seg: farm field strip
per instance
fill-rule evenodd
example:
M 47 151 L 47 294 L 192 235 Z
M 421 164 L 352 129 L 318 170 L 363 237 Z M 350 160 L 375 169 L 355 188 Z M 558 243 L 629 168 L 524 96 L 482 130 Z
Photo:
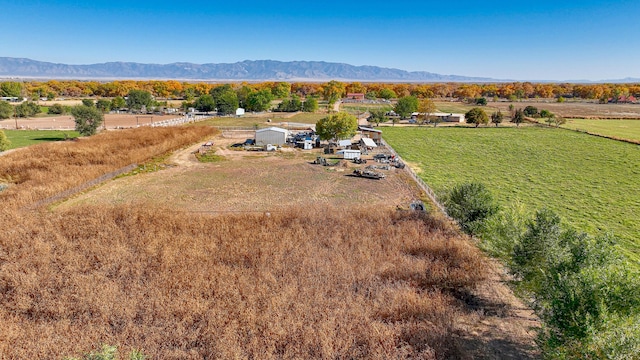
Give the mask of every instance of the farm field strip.
M 636 145 L 590 136 L 585 134 L 549 128 L 535 127 L 518 128 L 384 128 L 384 138 L 401 155 L 436 192 L 443 193 L 456 184 L 471 181 L 484 182 L 503 206 L 517 201 L 523 203 L 532 212 L 545 206 L 557 212 L 570 224 L 580 230 L 592 233 L 610 231 L 620 238 L 623 249 L 634 261 L 640 259 L 640 223 L 636 220 L 640 211 L 640 151 Z
M 595 134 L 616 138 L 640 142 L 640 120 L 620 119 L 609 119 L 605 120 L 595 119 L 567 119 L 567 123 L 561 127 L 575 130 L 584 131 Z

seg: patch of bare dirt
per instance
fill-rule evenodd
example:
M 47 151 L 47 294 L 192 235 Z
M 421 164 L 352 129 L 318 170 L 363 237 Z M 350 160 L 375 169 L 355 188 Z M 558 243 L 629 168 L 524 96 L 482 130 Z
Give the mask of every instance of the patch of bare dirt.
M 228 147 L 239 140 L 218 136 L 213 139 L 216 154 L 225 157 L 223 161 L 212 163 L 199 163 L 193 154 L 203 143 L 199 143 L 174 153 L 168 160 L 177 166 L 156 172 L 126 177 L 111 181 L 93 190 L 65 202 L 59 206 L 65 209 L 79 203 L 102 204 L 117 204 L 121 203 L 159 205 L 179 212 L 208 213 L 214 215 L 236 212 L 275 212 L 298 206 L 321 209 L 326 207 L 346 211 L 356 208 L 404 208 L 419 196 L 418 188 L 405 171 L 393 168 L 385 172 L 386 178 L 382 180 L 373 180 L 348 176 L 354 169 L 366 166 L 343 161 L 333 168 L 310 164 L 320 154 L 319 150 L 303 151 L 296 149 L 268 153 L 234 150 Z M 535 329 L 539 325 L 533 313 L 514 297 L 505 282 L 504 272 L 498 264 L 493 264 L 490 278 L 471 293 L 459 294 L 458 298 L 466 305 L 467 313 L 459 318 L 455 326 L 458 346 L 466 359 L 538 359 L 540 355 L 535 345 Z
M 545 109 L 550 111 L 555 114 L 568 118 L 615 119 L 625 118 L 634 119 L 640 119 L 640 104 L 602 104 L 590 102 L 567 102 L 563 103 L 553 102 L 526 102 L 490 102 L 491 106 L 499 109 L 507 115 L 509 111 L 509 105 L 513 105 L 516 108 L 524 108 L 527 106 L 533 106 L 540 110 Z
M 535 342 L 536 331 L 540 326 L 539 320 L 531 309 L 527 308 L 512 292 L 507 284 L 508 276 L 501 265 L 495 261 L 489 260 L 491 265 L 490 276 L 473 292 L 462 296 L 472 316 L 459 318 L 458 326 L 461 346 L 470 359 L 511 359 L 518 360 L 538 359 L 542 356 Z

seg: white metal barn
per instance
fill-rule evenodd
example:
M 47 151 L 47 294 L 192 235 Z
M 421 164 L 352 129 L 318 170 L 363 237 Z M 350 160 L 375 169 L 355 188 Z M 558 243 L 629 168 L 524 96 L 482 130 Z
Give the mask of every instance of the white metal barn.
M 286 140 L 289 134 L 289 131 L 285 129 L 274 127 L 262 129 L 256 131 L 255 136 L 256 145 L 261 146 L 269 144 L 276 145 L 282 145 L 286 143 Z

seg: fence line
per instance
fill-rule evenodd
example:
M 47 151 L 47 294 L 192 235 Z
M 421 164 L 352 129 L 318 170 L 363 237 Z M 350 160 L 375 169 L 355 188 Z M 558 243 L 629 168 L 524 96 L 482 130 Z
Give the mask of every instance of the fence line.
M 448 217 L 445 207 L 440 203 L 435 192 L 411 169 L 408 165 L 403 168 L 417 184 L 427 195 L 430 199 L 442 213 Z M 395 150 L 383 139 L 381 139 L 381 144 L 387 148 L 397 159 L 402 160 L 406 164 Z
M 195 115 L 197 116 L 190 117 L 186 116 L 178 118 L 163 120 L 142 125 L 142 126 L 161 127 L 176 126 L 181 125 L 186 123 L 190 123 L 205 120 L 214 117 L 209 115 Z
M 58 194 L 48 198 L 38 201 L 27 208 L 31 209 L 35 209 L 40 207 L 46 205 L 65 199 L 73 195 L 91 187 L 99 184 L 105 181 L 113 178 L 117 176 L 131 171 L 137 168 L 138 164 L 132 164 L 125 167 L 109 173 L 103 175 L 99 177 L 80 185 L 68 190 L 62 192 Z

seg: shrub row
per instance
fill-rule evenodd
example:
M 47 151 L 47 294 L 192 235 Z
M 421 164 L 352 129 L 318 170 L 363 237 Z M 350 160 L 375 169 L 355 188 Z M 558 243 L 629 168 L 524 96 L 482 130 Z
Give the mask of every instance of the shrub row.
M 573 359 L 637 359 L 640 351 L 640 272 L 629 264 L 616 246 L 616 238 L 609 234 L 594 237 L 562 225 L 560 217 L 549 209 L 541 209 L 531 216 L 519 205 L 498 211 L 489 192 L 481 183 L 456 185 L 445 201 L 447 210 L 460 224 L 463 230 L 480 238 L 480 244 L 488 253 L 501 259 L 508 267 L 514 279 L 514 289 L 525 299 L 530 299 L 530 304 L 544 323 L 539 335 L 539 343 L 548 358 Z

